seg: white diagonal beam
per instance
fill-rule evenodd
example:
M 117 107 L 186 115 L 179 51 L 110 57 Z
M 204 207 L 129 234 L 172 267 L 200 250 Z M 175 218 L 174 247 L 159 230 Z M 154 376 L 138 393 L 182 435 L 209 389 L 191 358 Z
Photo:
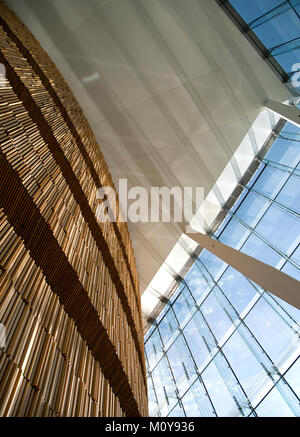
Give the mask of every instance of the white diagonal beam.
M 285 104 L 272 100 L 268 100 L 264 102 L 264 106 L 277 114 L 281 117 L 290 122 L 300 127 L 300 109 L 294 106 Z
M 221 259 L 241 273 L 262 287 L 288 303 L 300 309 L 300 282 L 279 270 L 271 266 L 218 241 L 211 238 L 209 236 L 195 231 L 191 233 L 189 232 L 185 234 L 200 245 Z

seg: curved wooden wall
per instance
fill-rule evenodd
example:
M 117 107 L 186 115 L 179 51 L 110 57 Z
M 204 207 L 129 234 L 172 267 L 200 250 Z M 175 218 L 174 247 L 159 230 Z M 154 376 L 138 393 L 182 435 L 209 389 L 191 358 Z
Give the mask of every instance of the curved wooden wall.
M 95 215 L 98 204 L 96 194 L 99 187 L 113 184 L 103 156 L 91 130 L 78 104 L 64 80 L 49 57 L 26 28 L 4 4 L 0 3 L 0 62 L 5 66 L 6 78 L 0 84 L 0 321 L 6 328 L 6 346 L 0 349 L 0 416 L 147 416 L 147 396 L 139 288 L 133 251 L 126 223 L 98 223 Z

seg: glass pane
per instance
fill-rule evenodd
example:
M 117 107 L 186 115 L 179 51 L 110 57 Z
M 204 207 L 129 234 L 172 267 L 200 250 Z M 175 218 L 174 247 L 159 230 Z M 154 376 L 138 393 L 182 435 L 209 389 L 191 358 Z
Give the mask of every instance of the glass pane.
M 259 178 L 253 186 L 254 189 L 259 192 L 272 199 L 276 196 L 289 176 L 287 173 L 278 169 L 273 167 L 267 166 L 263 171 Z
M 227 264 L 225 263 L 217 257 L 208 251 L 204 249 L 201 253 L 199 257 L 199 259 L 203 264 L 209 272 L 210 274 L 215 280 L 219 278 L 226 268 Z
M 184 334 L 195 361 L 200 372 L 204 366 L 205 366 L 210 359 L 210 354 L 208 349 L 203 338 L 199 329 L 193 318 L 186 326 L 183 331 Z
M 300 398 L 300 357 L 292 366 L 287 372 L 284 376 L 286 380 L 290 385 L 298 397 Z
M 273 299 L 277 301 L 279 304 L 295 322 L 299 325 L 300 325 L 300 310 L 291 305 L 279 298 L 273 295 Z
M 147 382 L 148 388 L 148 400 L 149 414 L 150 416 L 154 416 L 158 413 L 159 409 L 159 406 L 156 398 L 152 380 L 152 378 L 148 378 Z
M 177 318 L 180 324 L 180 325 L 184 325 L 191 317 L 192 314 L 196 309 L 194 302 L 191 297 L 190 292 L 186 289 L 188 288 L 184 287 L 181 293 L 178 297 L 174 302 L 172 307 Z
M 285 323 L 268 303 L 264 299 L 260 298 L 248 315 L 246 316 L 245 321 L 249 328 L 271 359 L 281 371 L 285 371 L 287 367 L 292 363 L 290 361 L 295 353 L 300 351 L 300 343 L 298 335 Z M 280 333 L 280 335 L 274 335 L 274 333 Z
M 228 360 L 239 380 L 243 388 L 247 394 L 251 403 L 255 406 L 265 395 L 269 391 L 273 384 L 263 367 L 260 363 L 258 358 L 255 357 L 248 346 L 238 332 L 235 332 L 224 346 L 223 350 Z M 249 333 L 248 342 L 254 341 Z
M 182 399 L 182 402 L 187 416 L 192 417 L 212 417 L 216 416 L 216 415 L 203 386 L 197 379 L 192 386 Z
M 241 251 L 251 256 L 274 267 L 280 266 L 279 265 L 282 260 L 281 256 L 278 254 L 270 247 L 264 242 L 260 238 L 253 234 L 251 235 L 243 246 Z
M 294 252 L 291 257 L 291 259 L 295 262 L 300 266 L 300 247 L 298 246 L 296 250 Z
M 237 211 L 236 216 L 240 218 L 247 224 L 251 227 L 255 227 L 258 222 L 269 206 L 271 202 L 252 192 L 249 193 Z
M 259 39 L 263 42 L 266 47 L 270 49 L 283 43 L 294 39 L 299 37 L 299 19 L 296 14 L 291 8 L 287 9 L 287 5 L 284 3 L 281 7 L 271 13 L 266 17 L 260 20 L 261 25 L 258 25 L 258 22 L 254 23 L 255 29 L 254 27 L 255 32 Z M 266 19 L 270 19 L 267 22 Z
M 185 277 L 185 281 L 187 285 L 195 300 L 198 302 L 206 295 L 209 290 L 209 287 L 207 282 L 201 273 L 196 263 L 195 263 L 188 273 Z
M 271 391 L 256 409 L 256 413 L 261 417 L 293 417 L 294 415 L 281 395 L 275 386 Z
M 161 321 L 158 326 L 159 327 L 159 331 L 161 335 L 164 346 L 165 344 L 166 349 L 170 343 L 175 338 L 179 331 L 179 327 L 174 314 L 172 310 L 170 309 L 166 314 L 164 318 Z
M 299 161 L 300 157 L 300 143 L 295 141 L 287 140 L 279 137 L 275 141 L 267 154 L 264 159 L 280 163 L 287 166 L 295 167 Z M 295 140 L 299 134 L 299 128 L 298 128 L 290 123 L 288 123 L 281 132 L 281 135 L 287 138 L 294 137 Z
M 219 241 L 230 246 L 234 248 L 239 249 L 249 235 L 251 233 L 244 226 L 237 221 L 235 220 L 231 220 L 219 238 Z
M 285 206 L 300 214 L 300 178 L 297 176 L 291 175 L 290 177 L 276 198 L 276 201 Z
M 300 240 L 299 225 L 299 221 L 296 216 L 291 214 L 279 207 L 273 204 L 270 207 L 259 223 L 256 227 L 257 232 L 287 255 L 291 254 L 297 246 Z M 277 232 L 274 232 L 275 228 Z
M 182 336 L 179 336 L 174 342 L 167 352 L 168 359 L 174 376 L 179 393 L 181 395 L 186 391 L 192 382 L 195 378 L 196 373 L 196 369 L 193 361 L 188 349 Z
M 170 410 L 178 401 L 175 384 L 174 383 L 171 372 L 166 360 L 162 359 L 152 373 L 153 382 L 156 392 L 160 410 L 162 416 L 166 416 Z
M 163 345 L 160 338 L 158 331 L 156 329 L 148 340 L 146 344 L 145 345 L 145 351 L 149 365 L 150 370 L 151 369 L 155 366 L 158 361 L 162 356 L 163 352 Z
M 218 284 L 228 299 L 235 308 L 240 315 L 243 311 L 247 312 L 252 307 L 260 295 L 247 278 L 240 273 L 236 270 L 229 266 L 219 281 Z
M 223 417 L 229 416 L 232 417 L 236 416 L 240 416 L 239 411 L 222 378 L 219 373 L 213 361 L 202 374 L 203 381 L 205 385 L 218 416 Z
M 276 60 L 286 72 L 291 72 L 292 68 L 293 65 L 299 62 L 300 56 L 300 50 L 299 45 L 300 41 L 299 38 L 296 42 L 293 41 L 288 44 L 287 44 L 279 49 L 274 49 L 274 55 L 272 51 L 272 54 Z
M 218 301 L 212 292 L 204 302 L 201 307 L 202 312 L 218 342 L 224 342 L 226 338 L 230 335 L 232 328 L 232 322 L 231 322 L 223 308 L 220 306 Z
M 169 415 L 167 416 L 170 417 L 185 417 L 185 413 L 183 409 L 180 404 L 179 402 L 173 409 Z
M 246 22 L 250 22 L 264 14 L 275 7 L 281 4 L 283 0 L 263 0 L 265 1 L 257 0 L 251 0 L 251 2 L 247 2 L 244 0 L 229 0 L 232 5 L 243 18 Z

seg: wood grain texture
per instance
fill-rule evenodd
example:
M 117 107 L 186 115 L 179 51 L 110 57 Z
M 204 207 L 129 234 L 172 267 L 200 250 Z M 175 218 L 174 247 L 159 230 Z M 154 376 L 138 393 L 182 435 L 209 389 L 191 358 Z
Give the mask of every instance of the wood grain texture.
M 0 88 L 0 173 L 0 320 L 7 329 L 7 345 L 0 352 L 0 415 L 81 416 L 130 416 L 147 415 L 147 396 L 140 299 L 135 261 L 126 223 L 98 223 L 95 216 L 97 205 L 96 193 L 99 187 L 113 184 L 98 144 L 73 95 L 53 63 L 24 25 L 1 2 L 0 7 L 0 61 L 6 68 L 6 85 Z

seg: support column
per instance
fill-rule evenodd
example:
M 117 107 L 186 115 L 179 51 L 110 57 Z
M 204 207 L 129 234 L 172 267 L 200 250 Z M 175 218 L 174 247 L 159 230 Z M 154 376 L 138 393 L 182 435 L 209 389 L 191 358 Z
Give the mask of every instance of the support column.
M 268 100 L 264 102 L 264 106 L 279 115 L 279 116 L 292 123 L 299 127 L 300 127 L 300 109 L 294 106 L 288 105 L 278 102 L 272 100 Z
M 187 236 L 195 241 L 201 246 L 209 251 L 221 259 L 241 273 L 268 291 L 290 304 L 300 309 L 300 282 L 295 279 L 271 266 L 218 241 L 211 238 L 207 235 L 197 232 L 193 233 L 186 233 Z

